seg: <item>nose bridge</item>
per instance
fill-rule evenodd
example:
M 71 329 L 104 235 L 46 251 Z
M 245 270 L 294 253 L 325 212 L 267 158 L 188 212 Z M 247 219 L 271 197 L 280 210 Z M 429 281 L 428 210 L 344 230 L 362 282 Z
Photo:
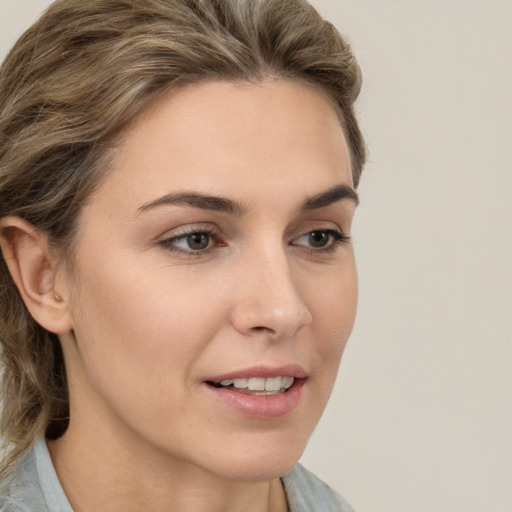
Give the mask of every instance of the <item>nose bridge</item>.
M 257 249 L 251 250 L 251 256 L 246 259 L 240 270 L 238 302 L 235 306 L 234 324 L 238 331 L 249 334 L 264 330 L 279 338 L 289 338 L 294 336 L 298 330 L 311 321 L 311 314 L 297 284 L 294 279 L 292 268 L 283 243 L 276 240 L 269 242 L 267 238 L 266 243 L 261 243 Z

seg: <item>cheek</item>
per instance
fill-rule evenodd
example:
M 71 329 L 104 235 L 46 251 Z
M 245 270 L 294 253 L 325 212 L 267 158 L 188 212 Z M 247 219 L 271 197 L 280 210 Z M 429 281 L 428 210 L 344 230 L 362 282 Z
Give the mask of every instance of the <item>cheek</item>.
M 170 397 L 169 388 L 178 390 L 185 385 L 191 369 L 223 317 L 216 307 L 221 307 L 217 301 L 211 299 L 211 292 L 205 283 L 192 280 L 176 272 L 157 270 L 151 265 L 139 265 L 117 258 L 115 266 L 102 260 L 95 263 L 91 257 L 88 265 L 80 270 L 80 294 L 73 309 L 74 329 L 83 366 L 89 380 L 98 392 L 133 414 L 135 410 L 134 401 L 144 404 L 150 408 L 153 400 L 156 410 L 164 397 Z
M 348 264 L 343 265 L 342 269 L 334 273 L 323 281 L 323 287 L 311 287 L 310 293 L 314 323 L 316 346 L 318 354 L 318 370 L 323 372 L 325 376 L 324 382 L 327 387 L 331 387 L 334 383 L 342 355 L 354 325 L 357 307 L 358 285 L 356 267 L 352 256 Z

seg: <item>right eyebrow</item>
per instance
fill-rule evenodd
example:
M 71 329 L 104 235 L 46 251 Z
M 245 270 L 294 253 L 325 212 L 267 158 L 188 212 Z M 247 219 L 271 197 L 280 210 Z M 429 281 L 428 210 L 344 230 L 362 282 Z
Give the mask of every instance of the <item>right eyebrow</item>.
M 246 212 L 247 208 L 241 204 L 233 200 L 216 196 L 206 195 L 193 192 L 180 192 L 167 194 L 157 199 L 142 205 L 138 210 L 138 214 L 153 208 L 164 205 L 174 205 L 189 206 L 200 209 L 221 212 L 236 216 L 241 216 Z
M 356 207 L 359 203 L 359 198 L 357 192 L 351 187 L 343 183 L 334 186 L 325 191 L 306 199 L 302 204 L 299 210 L 302 212 L 309 211 L 325 207 L 342 200 L 349 200 L 353 202 Z

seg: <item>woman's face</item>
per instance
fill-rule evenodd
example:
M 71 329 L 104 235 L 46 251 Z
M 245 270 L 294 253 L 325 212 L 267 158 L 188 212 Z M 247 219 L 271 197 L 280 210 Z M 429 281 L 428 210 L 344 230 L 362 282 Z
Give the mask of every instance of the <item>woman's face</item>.
M 159 99 L 129 126 L 113 158 L 112 168 L 81 213 L 73 274 L 66 279 L 73 331 L 62 336 L 71 390 L 71 431 L 107 433 L 123 442 L 155 450 L 163 456 L 233 479 L 268 479 L 284 474 L 299 458 L 326 405 L 355 316 L 357 284 L 353 250 L 348 238 L 355 206 L 348 149 L 335 109 L 321 92 L 307 85 L 281 80 L 256 84 L 213 82 L 178 89 Z

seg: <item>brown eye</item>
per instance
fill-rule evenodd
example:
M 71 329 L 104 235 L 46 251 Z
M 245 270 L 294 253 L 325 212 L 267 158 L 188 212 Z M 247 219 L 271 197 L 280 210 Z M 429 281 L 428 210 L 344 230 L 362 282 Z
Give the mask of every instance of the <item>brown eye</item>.
M 334 251 L 338 244 L 349 241 L 349 237 L 339 231 L 332 229 L 326 229 L 324 230 L 316 230 L 306 233 L 298 238 L 293 243 L 294 246 L 302 246 L 318 252 L 333 250 Z
M 206 252 L 214 246 L 218 244 L 222 245 L 213 232 L 203 231 L 195 231 L 186 233 L 160 241 L 160 245 L 171 251 L 192 254 L 196 253 L 198 255 Z
M 325 231 L 313 231 L 307 235 L 309 244 L 311 247 L 315 247 L 320 248 L 325 247 L 329 243 L 331 235 Z
M 189 249 L 194 250 L 202 250 L 206 249 L 209 245 L 210 241 L 210 235 L 206 233 L 194 233 L 186 236 L 186 241 Z

